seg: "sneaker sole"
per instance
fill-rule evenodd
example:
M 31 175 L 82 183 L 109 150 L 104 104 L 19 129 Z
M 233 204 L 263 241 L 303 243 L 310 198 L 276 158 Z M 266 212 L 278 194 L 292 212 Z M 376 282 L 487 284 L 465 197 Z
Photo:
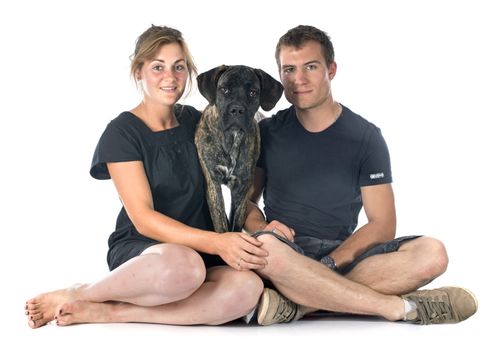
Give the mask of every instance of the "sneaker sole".
M 268 311 L 269 303 L 270 299 L 268 290 L 264 290 L 261 297 L 260 298 L 258 310 L 257 322 L 259 325 L 263 325 L 263 322 L 266 315 L 267 309 Z

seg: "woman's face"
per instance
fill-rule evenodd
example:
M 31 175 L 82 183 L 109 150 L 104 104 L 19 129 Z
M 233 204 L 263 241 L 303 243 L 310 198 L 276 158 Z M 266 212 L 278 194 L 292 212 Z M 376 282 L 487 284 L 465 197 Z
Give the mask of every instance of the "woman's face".
M 185 56 L 179 44 L 175 43 L 162 45 L 153 59 L 145 61 L 139 75 L 138 79 L 143 91 L 145 103 L 149 103 L 160 104 L 166 106 L 173 106 L 182 96 L 185 88 L 188 76 L 188 70 Z

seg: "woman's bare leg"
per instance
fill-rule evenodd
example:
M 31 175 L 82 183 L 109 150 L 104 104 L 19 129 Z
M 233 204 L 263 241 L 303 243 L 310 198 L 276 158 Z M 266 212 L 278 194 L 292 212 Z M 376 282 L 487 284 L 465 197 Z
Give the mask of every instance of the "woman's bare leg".
M 136 322 L 183 325 L 200 324 L 209 324 L 213 325 L 225 323 L 243 316 L 250 312 L 257 303 L 263 288 L 262 280 L 252 271 L 237 271 L 225 265 L 208 270 L 206 282 L 194 293 L 186 299 L 159 306 L 143 306 L 126 303 L 107 302 L 99 303 L 84 301 L 73 301 L 62 304 L 59 313 L 56 317 L 57 325 L 64 326 L 77 323 L 103 323 Z
M 160 305 L 187 298 L 201 286 L 205 279 L 205 267 L 202 259 L 196 251 L 183 246 L 171 244 L 159 244 L 148 248 L 140 255 L 128 261 L 107 275 L 104 279 L 92 284 L 84 284 L 43 294 L 27 301 L 26 310 L 30 327 L 37 328 L 53 320 L 59 306 L 65 303 L 78 300 L 91 302 L 120 301 L 145 306 L 151 306 Z

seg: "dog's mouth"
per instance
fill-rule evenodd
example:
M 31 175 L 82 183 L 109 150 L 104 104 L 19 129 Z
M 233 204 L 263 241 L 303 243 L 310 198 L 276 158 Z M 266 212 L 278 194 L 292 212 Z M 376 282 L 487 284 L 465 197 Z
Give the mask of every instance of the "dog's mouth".
M 242 117 L 237 118 L 230 116 L 228 117 L 224 117 L 221 119 L 223 124 L 223 130 L 233 132 L 247 132 L 251 129 L 252 123 L 251 124 L 252 118 L 248 118 Z
M 232 134 L 237 133 L 243 133 L 246 131 L 242 126 L 236 125 L 229 125 L 224 128 L 225 132 L 232 133 Z

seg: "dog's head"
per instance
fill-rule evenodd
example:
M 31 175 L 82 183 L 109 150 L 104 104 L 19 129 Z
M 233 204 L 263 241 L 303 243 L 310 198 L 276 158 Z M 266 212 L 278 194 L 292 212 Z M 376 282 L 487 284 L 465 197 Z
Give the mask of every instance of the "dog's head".
M 221 127 L 225 130 L 236 130 L 240 129 L 246 132 L 252 128 L 253 118 L 259 107 L 266 111 L 271 110 L 281 97 L 283 90 L 282 84 L 261 69 L 255 69 L 242 65 L 228 66 L 222 65 L 201 74 L 197 77 L 198 87 L 202 95 L 208 100 L 210 105 L 215 105 L 220 116 Z

